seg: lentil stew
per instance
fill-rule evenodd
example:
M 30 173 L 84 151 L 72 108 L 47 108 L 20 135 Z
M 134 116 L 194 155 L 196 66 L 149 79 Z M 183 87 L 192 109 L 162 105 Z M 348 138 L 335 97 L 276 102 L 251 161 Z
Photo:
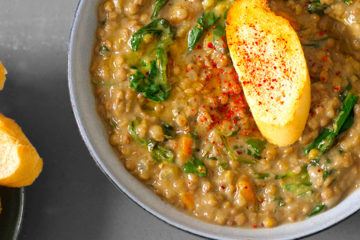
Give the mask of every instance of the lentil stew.
M 310 74 L 312 94 L 310 115 L 303 134 L 295 144 L 285 147 L 279 147 L 267 142 L 261 135 L 256 126 L 246 102 L 228 51 L 225 34 L 226 14 L 234 1 L 228 0 L 107 0 L 100 3 L 98 9 L 98 25 L 92 61 L 90 68 L 98 112 L 103 119 L 109 134 L 109 142 L 119 153 L 119 157 L 127 169 L 162 198 L 187 213 L 205 221 L 221 225 L 249 227 L 270 227 L 303 220 L 331 208 L 359 186 L 360 172 L 360 107 L 358 103 L 360 68 L 357 52 L 357 21 L 349 22 L 347 18 L 357 19 L 360 1 L 326 0 L 270 0 L 269 5 L 276 14 L 285 17 L 297 32 L 302 44 Z

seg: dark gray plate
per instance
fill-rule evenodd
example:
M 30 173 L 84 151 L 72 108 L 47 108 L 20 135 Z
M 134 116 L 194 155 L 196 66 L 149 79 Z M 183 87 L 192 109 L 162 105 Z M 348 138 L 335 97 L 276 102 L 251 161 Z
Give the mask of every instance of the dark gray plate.
M 0 240 L 11 240 L 16 239 L 19 232 L 23 213 L 24 197 L 24 188 L 8 188 L 0 187 L 0 195 L 1 201 L 2 211 L 0 215 Z

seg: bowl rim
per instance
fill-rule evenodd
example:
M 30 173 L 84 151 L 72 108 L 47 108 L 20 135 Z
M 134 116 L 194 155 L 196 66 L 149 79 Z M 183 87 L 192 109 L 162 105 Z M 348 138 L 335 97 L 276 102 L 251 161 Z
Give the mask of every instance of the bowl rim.
M 153 209 L 149 206 L 152 199 L 148 200 L 138 196 L 130 187 L 124 185 L 124 179 L 119 179 L 114 175 L 114 171 L 106 166 L 106 162 L 99 155 L 96 148 L 97 143 L 91 140 L 82 112 L 82 104 L 78 98 L 77 93 L 82 90 L 76 87 L 77 80 L 74 73 L 76 70 L 74 59 L 75 54 L 76 34 L 79 30 L 80 22 L 80 18 L 87 14 L 93 14 L 97 17 L 95 12 L 88 12 L 84 11 L 85 5 L 89 3 L 98 6 L 100 0 L 79 0 L 71 27 L 68 48 L 68 87 L 72 109 L 79 131 L 83 140 L 87 147 L 89 152 L 96 164 L 107 178 L 122 192 L 136 204 L 162 221 L 172 226 L 195 235 L 215 239 L 237 239 L 241 237 L 248 239 L 255 239 L 260 237 L 264 239 L 290 239 L 303 237 L 315 234 L 343 221 L 355 213 L 360 209 L 360 205 L 352 208 L 347 206 L 355 206 L 354 203 L 360 200 L 360 189 L 356 190 L 349 195 L 335 206 L 325 212 L 310 218 L 306 220 L 289 224 L 284 224 L 274 228 L 264 229 L 266 228 L 250 229 L 234 227 L 221 226 L 205 222 L 187 214 L 163 201 L 157 195 L 154 203 L 161 203 L 167 205 L 163 208 L 173 208 L 181 218 L 185 218 L 188 221 L 180 221 L 169 214 Z M 281 236 L 281 232 L 288 231 L 290 227 L 293 232 Z M 340 206 L 344 208 L 343 212 L 339 212 Z M 237 232 L 239 235 L 231 234 L 229 235 L 230 232 Z M 95 34 L 91 37 L 93 45 Z M 90 78 L 86 77 L 89 81 L 84 84 L 90 84 Z M 119 159 L 119 165 L 124 168 L 122 163 Z M 192 226 L 194 222 L 198 229 Z M 140 180 L 134 178 L 141 184 Z M 95 28 L 91 31 L 95 33 Z M 98 121 L 101 121 L 98 115 Z M 224 235 L 223 231 L 228 233 Z M 124 178 L 130 178 L 125 176 Z M 154 196 L 155 194 L 151 191 Z

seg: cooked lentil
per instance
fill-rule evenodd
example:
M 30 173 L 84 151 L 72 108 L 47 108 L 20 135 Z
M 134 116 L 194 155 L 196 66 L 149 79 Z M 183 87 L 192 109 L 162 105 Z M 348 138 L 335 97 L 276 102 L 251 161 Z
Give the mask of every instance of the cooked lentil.
M 98 10 L 98 26 L 92 62 L 90 69 L 99 113 L 105 121 L 109 134 L 109 141 L 121 154 L 125 167 L 158 195 L 178 208 L 205 221 L 222 225 L 249 227 L 270 227 L 302 220 L 334 206 L 350 192 L 359 186 L 360 172 L 360 105 L 356 104 L 348 119 L 347 128 L 341 131 L 330 148 L 312 147 L 306 155 L 302 149 L 309 146 L 325 131 L 334 131 L 331 126 L 342 110 L 343 96 L 347 86 L 352 86 L 351 94 L 360 94 L 359 79 L 360 75 L 359 50 L 359 11 L 360 1 L 324 0 L 269 0 L 270 6 L 275 13 L 288 19 L 297 32 L 302 43 L 312 82 L 312 99 L 311 110 L 307 125 L 300 140 L 291 146 L 280 148 L 265 141 L 257 129 L 246 102 L 226 46 L 224 28 L 226 12 L 232 4 L 231 0 L 216 1 L 212 0 L 171 0 L 167 1 L 135 0 L 107 0 L 100 3 Z M 154 19 L 163 19 L 150 31 L 139 30 L 151 23 Z M 139 43 L 135 44 L 133 35 L 143 31 Z M 162 4 L 158 14 L 153 14 L 154 4 Z

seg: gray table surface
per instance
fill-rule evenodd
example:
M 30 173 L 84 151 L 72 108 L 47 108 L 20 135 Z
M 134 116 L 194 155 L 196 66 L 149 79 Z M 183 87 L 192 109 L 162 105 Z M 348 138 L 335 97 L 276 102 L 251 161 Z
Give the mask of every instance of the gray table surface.
M 71 24 L 78 0 L 0 0 L 0 58 L 5 64 L 9 72 L 5 90 L 0 95 L 0 112 L 17 120 L 44 160 L 44 170 L 34 185 L 26 188 L 25 203 L 25 212 L 19 240 L 102 239 L 145 239 L 149 240 L 172 239 L 202 239 L 177 229 L 162 222 L 136 205 L 112 185 L 96 166 L 80 136 L 72 113 L 67 86 L 67 45 Z M 325 231 L 307 238 L 308 239 L 359 239 L 360 212 L 345 221 Z

